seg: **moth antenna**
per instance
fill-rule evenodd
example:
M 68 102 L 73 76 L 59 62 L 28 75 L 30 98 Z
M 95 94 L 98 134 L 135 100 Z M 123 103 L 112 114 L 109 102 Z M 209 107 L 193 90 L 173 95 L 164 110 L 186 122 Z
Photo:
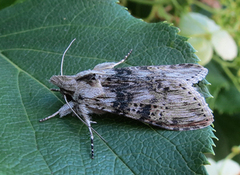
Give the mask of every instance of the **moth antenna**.
M 60 73 L 61 72 L 60 74 L 62 77 L 63 73 L 63 64 L 65 55 L 67 51 L 68 51 L 72 44 L 76 39 L 77 38 L 74 38 L 64 52 L 62 56 L 61 67 Z
M 64 95 L 64 99 L 66 103 L 72 111 L 79 119 L 82 122 L 89 128 L 91 140 L 91 154 L 92 156 L 90 157 L 94 158 L 94 150 L 93 137 L 94 139 L 92 131 L 96 133 L 103 141 L 107 143 L 105 139 L 96 131 L 83 120 L 73 109 L 67 100 L 66 95 Z M 72 44 L 76 39 L 77 38 L 74 38 L 64 52 L 62 56 L 61 67 L 61 71 L 60 69 L 61 75 L 62 76 L 63 74 L 63 64 L 65 55 L 67 51 L 68 51 Z M 130 54 L 129 52 L 128 56 Z
M 64 99 L 66 103 L 73 113 L 77 116 L 80 121 L 88 127 L 90 133 L 91 143 L 91 157 L 93 160 L 94 156 L 94 149 L 93 138 L 94 140 L 93 132 L 97 134 L 106 144 L 108 142 L 95 130 L 91 127 L 91 123 L 97 123 L 92 121 L 88 118 L 87 117 L 85 122 L 78 114 L 77 114 L 69 103 L 66 96 L 67 95 L 63 95 Z M 68 51 L 72 44 L 76 39 L 75 37 L 68 46 L 64 52 L 62 56 L 60 72 L 60 75 L 63 76 L 63 64 L 66 53 Z M 62 108 L 50 116 L 47 117 L 40 120 L 38 121 L 41 122 L 42 122 L 54 117 L 59 114 Z M 50 90 L 59 92 L 62 90 L 58 89 L 52 89 Z M 128 57 L 128 56 L 125 56 L 125 60 Z M 129 55 L 131 53 L 127 54 Z

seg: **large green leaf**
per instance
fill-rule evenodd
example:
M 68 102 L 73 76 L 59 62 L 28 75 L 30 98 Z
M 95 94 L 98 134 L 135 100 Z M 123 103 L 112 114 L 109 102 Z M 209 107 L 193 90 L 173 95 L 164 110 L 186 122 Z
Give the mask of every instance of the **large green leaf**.
M 7 174 L 137 174 L 206 174 L 203 164 L 207 162 L 203 153 L 212 153 L 212 139 L 213 135 L 211 127 L 193 131 L 169 131 L 154 127 L 120 116 L 108 114 L 92 116 L 97 123 L 92 127 L 103 136 L 107 143 L 104 142 L 95 134 L 95 159 L 90 159 L 90 142 L 88 129 L 75 117 L 54 118 L 43 123 L 37 121 L 55 112 L 63 105 L 62 96 L 48 89 L 55 87 L 47 81 L 53 75 L 60 74 L 60 65 L 62 53 L 73 38 L 78 38 L 70 49 L 65 58 L 64 73 L 71 75 L 84 70 L 92 68 L 99 63 L 110 61 L 120 61 L 132 48 L 133 51 L 127 62 L 120 66 L 139 65 L 154 65 L 196 62 L 196 57 L 193 53 L 194 49 L 187 43 L 186 39 L 177 35 L 178 30 L 166 23 L 149 24 L 133 17 L 113 0 L 97 0 L 67 1 L 59 0 L 43 1 L 32 0 L 4 9 L 0 12 L 0 49 L 1 53 L 0 58 L 0 114 L 1 118 L 0 127 L 1 138 L 0 151 L 0 174 Z

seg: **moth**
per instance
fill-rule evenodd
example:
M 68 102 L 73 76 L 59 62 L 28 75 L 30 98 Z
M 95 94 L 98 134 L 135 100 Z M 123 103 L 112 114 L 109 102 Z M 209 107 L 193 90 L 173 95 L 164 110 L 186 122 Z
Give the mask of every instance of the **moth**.
M 204 79 L 208 72 L 207 69 L 197 64 L 181 64 L 171 65 L 149 66 L 138 66 L 119 68 L 114 68 L 118 65 L 126 61 L 132 50 L 119 62 L 109 62 L 98 64 L 91 70 L 86 70 L 74 75 L 63 75 L 62 70 L 60 75 L 55 75 L 50 78 L 50 82 L 59 87 L 58 91 L 63 94 L 66 102 L 57 112 L 41 120 L 41 122 L 58 115 L 62 117 L 72 113 L 80 118 L 88 127 L 90 132 L 92 157 L 94 157 L 93 144 L 93 130 L 90 123 L 94 123 L 91 119 L 91 114 L 101 114 L 107 112 L 120 115 L 169 130 L 191 130 L 200 129 L 210 125 L 213 121 L 213 116 L 212 112 L 201 93 L 198 91 L 197 84 Z M 66 52 L 72 43 L 71 43 L 65 51 L 63 55 L 62 64 Z

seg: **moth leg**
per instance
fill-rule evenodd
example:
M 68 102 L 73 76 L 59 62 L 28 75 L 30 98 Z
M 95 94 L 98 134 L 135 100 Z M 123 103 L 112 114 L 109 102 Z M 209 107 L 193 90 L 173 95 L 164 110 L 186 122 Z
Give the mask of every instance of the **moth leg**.
M 91 145 L 91 157 L 93 160 L 94 156 L 94 143 L 93 142 L 94 138 L 93 133 L 91 127 L 91 123 L 92 123 L 88 115 L 83 115 L 84 118 L 88 126 L 88 127 L 90 133 Z
M 89 115 L 89 113 L 91 113 L 93 112 L 84 105 L 86 104 L 80 104 L 78 109 L 79 111 L 80 109 L 79 114 L 80 112 L 85 121 L 88 127 L 90 133 L 91 145 L 91 157 L 93 160 L 94 156 L 94 136 L 92 130 L 91 123 L 97 123 L 93 121 L 92 121 Z
M 60 92 L 60 89 L 51 88 L 50 90 L 52 91 L 59 92 Z
M 38 121 L 41 122 L 42 122 L 54 117 L 58 114 L 59 114 L 60 109 L 59 111 L 58 109 L 58 111 L 51 115 L 47 117 L 40 120 Z
M 38 121 L 41 122 L 42 122 L 54 117 L 55 117 L 58 113 L 61 119 L 62 117 L 67 115 L 71 113 L 72 112 L 71 108 L 68 108 L 70 107 L 66 104 L 64 104 L 58 111 L 51 115 L 47 117 L 40 120 Z M 74 102 L 70 101 L 69 104 L 73 109 L 74 106 Z
M 110 69 L 113 68 L 118 65 L 124 62 L 125 60 L 126 62 L 126 60 L 130 55 L 132 51 L 132 49 L 131 49 L 128 54 L 124 57 L 125 58 L 120 61 L 116 63 L 114 63 Z
M 128 54 L 124 57 L 125 58 L 120 61 L 116 63 L 117 62 L 108 62 L 99 64 L 95 66 L 93 70 L 97 70 L 98 71 L 107 69 L 111 69 L 120 64 L 124 62 L 128 58 L 132 51 L 132 49 L 131 49 Z
M 89 116 L 87 115 L 89 114 L 82 114 L 82 116 L 83 116 L 86 123 L 88 127 L 90 133 L 91 145 L 91 157 L 93 160 L 94 156 L 94 137 L 91 127 L 91 123 L 95 123 L 93 122 L 92 122 Z

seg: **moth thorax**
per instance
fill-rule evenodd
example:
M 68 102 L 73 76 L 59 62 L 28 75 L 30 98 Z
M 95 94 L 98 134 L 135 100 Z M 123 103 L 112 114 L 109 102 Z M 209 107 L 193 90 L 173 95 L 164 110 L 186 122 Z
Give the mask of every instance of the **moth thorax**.
M 95 80 L 93 81 L 87 82 L 83 81 L 78 84 L 78 89 L 80 90 L 75 92 L 74 97 L 78 98 L 79 100 L 79 97 L 84 98 L 93 98 L 97 97 L 102 96 L 105 94 L 102 86 L 99 80 Z

